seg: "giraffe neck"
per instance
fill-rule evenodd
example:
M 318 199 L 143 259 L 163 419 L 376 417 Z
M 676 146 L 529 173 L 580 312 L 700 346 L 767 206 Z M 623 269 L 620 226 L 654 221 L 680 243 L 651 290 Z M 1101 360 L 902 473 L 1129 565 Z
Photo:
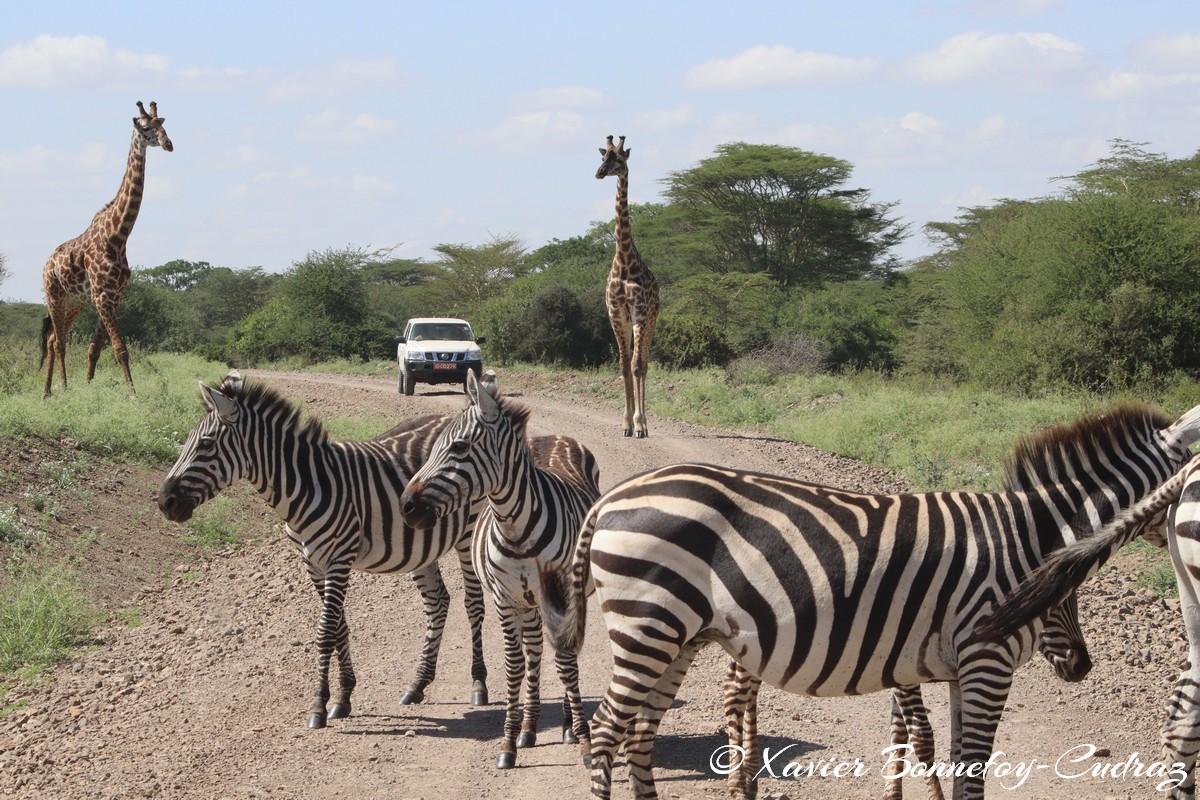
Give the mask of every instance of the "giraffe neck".
M 621 265 L 626 273 L 634 271 L 640 262 L 633 240 L 631 229 L 631 219 L 628 198 L 628 179 L 627 174 L 617 174 L 617 190 L 615 206 L 616 214 L 615 230 L 616 250 L 616 256 L 613 266 L 614 271 Z
M 138 132 L 134 130 L 127 161 L 127 166 L 117 196 L 97 216 L 99 221 L 103 218 L 105 231 L 110 239 L 122 245 L 131 233 L 142 203 L 145 174 L 146 146 Z

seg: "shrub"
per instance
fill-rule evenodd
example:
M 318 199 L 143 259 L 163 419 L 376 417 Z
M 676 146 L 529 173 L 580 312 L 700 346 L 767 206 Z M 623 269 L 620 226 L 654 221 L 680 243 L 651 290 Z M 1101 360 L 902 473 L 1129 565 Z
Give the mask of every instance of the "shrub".
M 778 376 L 797 375 L 815 375 L 824 371 L 828 355 L 828 349 L 822 341 L 801 335 L 792 335 L 755 350 L 729 363 L 726 369 L 726 381 L 732 384 L 772 383 Z
M 668 369 L 689 369 L 713 366 L 720 367 L 728 363 L 734 354 L 724 331 L 704 318 L 676 317 L 659 317 L 652 347 L 652 357 Z

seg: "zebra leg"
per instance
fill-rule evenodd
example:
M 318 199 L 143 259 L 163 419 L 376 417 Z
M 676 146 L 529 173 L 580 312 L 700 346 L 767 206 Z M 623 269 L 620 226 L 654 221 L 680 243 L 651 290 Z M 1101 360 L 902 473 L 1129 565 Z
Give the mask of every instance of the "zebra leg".
M 541 708 L 540 697 L 540 670 L 543 648 L 542 620 L 540 614 L 536 608 L 522 610 L 519 615 L 525 663 L 525 697 L 519 735 L 516 742 L 518 748 L 534 747 Z
M 965 774 L 955 775 L 953 800 L 981 800 L 984 796 L 984 768 L 992 752 L 995 735 L 1012 682 L 1012 666 L 997 657 L 1001 653 L 977 651 L 966 655 L 960 665 L 959 682 L 951 683 L 952 727 L 957 736 L 961 757 L 954 762 L 965 767 Z M 953 723 L 957 717 L 957 728 Z
M 891 719 L 892 745 L 902 745 L 911 744 L 911 751 L 921 765 L 932 765 L 935 755 L 935 744 L 933 731 L 928 718 L 928 710 L 924 704 L 920 685 L 909 687 L 901 687 L 894 690 Z M 902 784 L 900 778 L 900 761 L 894 760 L 889 762 L 885 776 L 889 783 L 880 800 L 902 800 Z M 929 774 L 926 779 L 929 800 L 944 800 L 944 795 L 937 775 Z
M 625 740 L 630 724 L 634 722 L 651 692 L 664 672 L 670 670 L 681 650 L 680 646 L 673 642 L 655 642 L 653 658 L 649 658 L 645 649 L 640 647 L 635 651 L 627 650 L 627 644 L 638 645 L 624 634 L 610 630 L 609 636 L 613 654 L 613 669 L 608 690 L 593 716 L 591 726 L 592 755 L 590 781 L 593 800 L 611 800 L 611 774 L 615 754 Z M 630 749 L 626 746 L 627 757 Z
M 653 779 L 651 759 L 654 740 L 660 722 L 671 705 L 688 669 L 701 649 L 710 642 L 694 639 L 683 646 L 674 660 L 662 674 L 642 704 L 641 710 L 633 721 L 633 725 L 625 744 L 625 754 L 635 795 L 638 800 L 653 800 L 658 797 Z
M 497 597 L 496 605 L 504 636 L 504 646 L 506 685 L 506 708 L 502 742 L 496 765 L 500 769 L 514 768 L 516 760 L 517 738 L 520 731 L 520 689 L 525 676 L 525 661 L 522 644 L 523 626 L 518 611 Z
M 472 553 L 472 536 L 464 536 L 455 546 L 463 577 L 466 614 L 471 628 L 472 646 L 472 661 L 471 668 L 472 686 L 470 703 L 474 706 L 487 706 L 489 701 L 486 682 L 487 670 L 483 654 L 483 625 L 485 602 L 481 582 L 475 569 Z
M 353 687 L 354 677 L 349 657 L 348 636 L 343 610 L 350 569 L 348 564 L 340 563 L 327 566 L 322 574 L 309 565 L 309 576 L 322 599 L 322 611 L 319 619 L 317 635 L 318 663 L 317 687 L 309 711 L 308 728 L 324 728 L 328 719 L 326 705 L 330 697 L 329 680 L 329 668 L 334 651 L 339 648 L 339 637 L 344 638 L 345 662 L 340 659 L 343 688 L 343 699 L 348 713 L 350 691 Z M 346 675 L 349 675 L 349 688 L 346 688 Z
M 333 705 L 329 707 L 328 719 L 336 719 L 348 717 L 352 711 L 351 696 L 357 682 L 352 663 L 349 646 L 349 631 L 344 608 L 343 607 L 335 639 L 335 649 L 338 657 L 339 669 L 339 691 Z
M 726 727 L 731 759 L 737 752 L 741 759 L 736 768 L 730 772 L 727 781 L 727 790 L 731 800 L 755 800 L 758 788 L 757 773 L 761 766 L 761 755 L 757 734 L 757 698 L 762 681 L 731 658 L 727 671 L 724 695 L 724 705 L 726 716 Z
M 406 705 L 424 702 L 424 691 L 435 678 L 437 658 L 449 608 L 449 594 L 442 577 L 437 561 L 411 573 L 423 600 L 427 621 L 426 637 L 416 675 L 401 698 L 400 703 Z
M 582 759 L 585 766 L 590 765 L 590 732 L 583 712 L 581 695 L 579 687 L 579 675 L 577 655 L 571 652 L 555 651 L 555 661 L 559 677 L 564 687 L 562 741 L 569 744 L 579 744 Z
M 1170 798 L 1195 798 L 1195 766 L 1200 745 L 1200 586 L 1193 570 L 1200 562 L 1200 543 L 1189 537 L 1195 526 L 1188 524 L 1172 525 L 1176 534 L 1167 537 L 1176 573 L 1182 614 L 1189 645 L 1188 663 L 1180 675 L 1168 701 L 1166 718 L 1161 729 L 1163 761 L 1170 764 L 1179 764 L 1183 774 L 1181 782 L 1171 790 Z M 1178 517 L 1184 513 L 1176 511 Z

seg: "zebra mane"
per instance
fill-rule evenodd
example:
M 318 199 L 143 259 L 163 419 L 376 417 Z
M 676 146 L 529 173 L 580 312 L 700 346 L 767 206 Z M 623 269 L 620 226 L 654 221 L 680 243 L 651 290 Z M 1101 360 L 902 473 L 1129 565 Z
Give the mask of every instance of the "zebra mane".
M 210 388 L 220 392 L 262 417 L 271 417 L 277 419 L 283 426 L 295 429 L 296 435 L 319 444 L 326 444 L 329 440 L 328 432 L 318 418 L 312 415 L 301 421 L 301 409 L 274 388 L 266 384 L 254 381 L 222 381 L 208 384 Z
M 1167 427 L 1171 421 L 1147 404 L 1129 402 L 1118 405 L 1105 411 L 1087 415 L 1071 422 L 1050 427 L 1022 439 L 1007 460 L 1003 485 L 1006 491 L 1023 491 L 1059 481 L 1066 472 L 1064 465 L 1075 458 L 1072 454 L 1079 448 L 1088 454 L 1099 452 L 1111 442 L 1144 441 L 1156 431 Z
M 495 399 L 501 414 L 507 417 L 518 438 L 525 441 L 528 421 L 532 414 L 532 408 L 504 397 Z

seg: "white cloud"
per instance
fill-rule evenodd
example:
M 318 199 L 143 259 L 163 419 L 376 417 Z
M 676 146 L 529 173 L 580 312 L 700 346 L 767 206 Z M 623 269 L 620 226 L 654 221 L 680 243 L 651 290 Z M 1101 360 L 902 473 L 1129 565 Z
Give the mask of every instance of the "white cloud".
M 661 133 L 684 128 L 692 124 L 695 118 L 695 110 L 689 105 L 679 106 L 640 113 L 635 118 L 637 129 L 641 131 Z
M 399 131 L 399 125 L 394 121 L 381 118 L 369 113 L 350 114 L 332 110 L 306 117 L 297 132 L 297 138 L 303 141 L 316 142 L 339 147 L 356 147 L 393 136 Z
M 947 39 L 935 51 L 919 55 L 909 60 L 902 72 L 919 81 L 932 84 L 979 83 L 998 84 L 1015 91 L 1048 91 L 1068 83 L 1078 83 L 1092 71 L 1092 60 L 1083 47 L 1054 34 L 1043 33 L 988 34 L 975 30 Z
M 136 79 L 141 80 L 148 74 L 163 74 L 169 68 L 169 58 L 160 55 L 142 54 L 123 49 L 113 49 L 99 36 L 80 35 L 72 37 L 56 37 L 40 34 L 32 42 L 15 44 L 0 54 L 0 85 L 48 89 L 94 88 L 121 85 Z
M 394 195 L 398 190 L 397 184 L 374 176 L 355 174 L 350 180 L 350 187 L 354 194 L 368 198 L 377 198 Z
M 682 76 L 685 88 L 702 90 L 713 89 L 723 90 L 808 85 L 826 85 L 860 79 L 875 71 L 878 61 L 867 58 L 852 58 L 812 52 L 799 52 L 787 46 L 760 46 L 751 48 L 731 58 L 711 60 L 690 69 Z
M 266 95 L 269 101 L 280 103 L 305 102 L 317 99 L 327 99 L 378 87 L 405 88 L 415 83 L 415 79 L 403 70 L 391 58 L 373 59 L 342 59 L 329 65 L 295 71 L 279 79 Z
M 1120 71 L 1108 74 L 1089 87 L 1089 94 L 1101 100 L 1141 100 L 1179 88 L 1200 87 L 1200 71 L 1188 74 L 1158 74 L 1147 72 Z
M 540 111 L 512 116 L 504 119 L 496 126 L 478 137 L 487 145 L 509 153 L 528 153 L 577 145 L 589 130 L 583 116 L 573 111 L 561 110 L 557 111 Z
M 520 93 L 514 99 L 515 106 L 521 110 L 531 112 L 568 109 L 597 107 L 611 102 L 609 95 L 601 91 L 580 86 L 570 85 Z
M 1133 49 L 1133 53 L 1152 70 L 1166 72 L 1200 72 L 1200 34 L 1182 33 L 1178 34 L 1161 34 L 1151 37 L 1136 44 Z

